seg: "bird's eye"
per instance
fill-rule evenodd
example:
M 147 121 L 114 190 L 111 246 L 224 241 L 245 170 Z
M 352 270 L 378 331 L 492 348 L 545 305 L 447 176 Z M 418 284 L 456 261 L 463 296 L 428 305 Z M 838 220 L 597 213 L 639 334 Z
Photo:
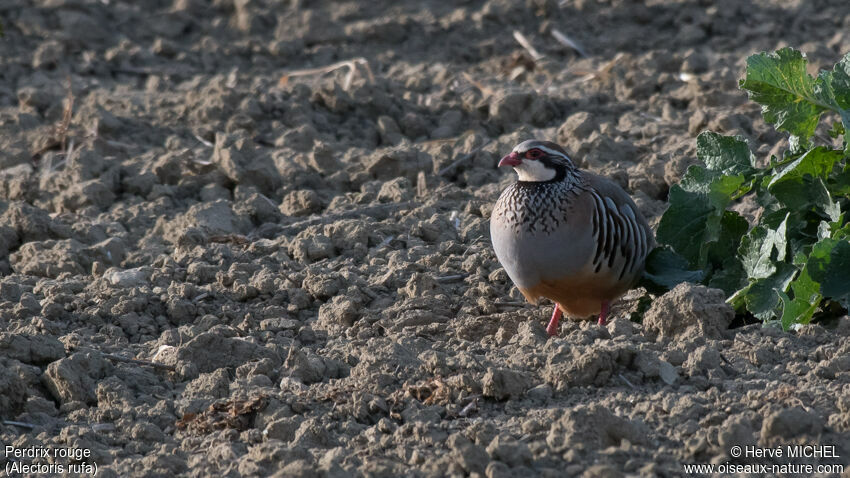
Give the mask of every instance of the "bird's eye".
M 526 152 L 526 157 L 530 159 L 536 159 L 542 156 L 542 152 L 538 149 L 532 149 Z

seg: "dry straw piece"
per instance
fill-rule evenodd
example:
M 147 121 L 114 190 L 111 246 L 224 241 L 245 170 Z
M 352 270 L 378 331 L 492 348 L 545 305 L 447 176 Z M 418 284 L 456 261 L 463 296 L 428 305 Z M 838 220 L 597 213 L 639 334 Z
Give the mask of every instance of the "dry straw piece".
M 369 82 L 374 82 L 375 79 L 367 60 L 362 57 L 352 59 L 343 61 L 322 67 L 298 70 L 286 73 L 281 77 L 278 83 L 281 86 L 286 85 L 290 78 L 304 76 L 319 75 L 331 72 L 346 67 L 349 69 L 343 85 L 343 89 L 348 90 L 352 83 L 356 72 L 361 68 L 365 71 Z

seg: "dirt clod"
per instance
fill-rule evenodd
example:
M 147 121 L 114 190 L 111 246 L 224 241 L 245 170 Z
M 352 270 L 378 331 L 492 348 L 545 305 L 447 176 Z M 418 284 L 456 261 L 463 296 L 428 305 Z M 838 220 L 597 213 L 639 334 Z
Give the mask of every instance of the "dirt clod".
M 655 300 L 645 315 L 644 322 L 647 333 L 662 338 L 668 338 L 691 339 L 702 336 L 714 338 L 722 338 L 729 324 L 734 316 L 734 311 L 725 301 L 725 294 L 720 289 L 712 289 L 689 283 L 681 283 L 672 290 Z
M 720 291 L 686 283 L 653 301 L 642 322 L 632 322 L 639 290 L 614 304 L 608 326 L 564 319 L 556 338 L 544 331 L 551 304 L 529 305 L 507 277 L 490 245 L 489 217 L 501 192 L 517 175 L 497 162 L 519 142 L 535 137 L 559 142 L 577 165 L 623 186 L 652 224 L 658 224 L 670 188 L 697 162 L 694 137 L 707 128 L 744 136 L 761 161 L 788 148 L 786 138 L 766 123 L 736 84 L 747 55 L 787 45 L 802 48 L 813 66 L 835 64 L 850 47 L 846 5 L 839 1 L 659 2 L 565 0 L 430 2 L 215 0 L 1 1 L 0 164 L 0 444 L 88 449 L 103 476 L 296 476 L 341 478 L 351 476 L 680 476 L 685 463 L 726 463 L 734 445 L 834 444 L 842 464 L 850 465 L 849 318 L 823 321 L 789 332 L 736 319 Z M 743 201 L 734 208 L 750 219 L 759 212 L 758 203 Z M 582 46 L 583 54 L 555 39 L 556 30 Z
M 596 449 L 612 446 L 619 446 L 625 439 L 632 443 L 646 443 L 645 426 L 639 422 L 634 422 L 616 415 L 606 408 L 599 405 L 591 405 L 578 407 L 569 411 L 553 423 L 546 438 L 547 444 L 556 450 L 563 451 L 571 447 Z

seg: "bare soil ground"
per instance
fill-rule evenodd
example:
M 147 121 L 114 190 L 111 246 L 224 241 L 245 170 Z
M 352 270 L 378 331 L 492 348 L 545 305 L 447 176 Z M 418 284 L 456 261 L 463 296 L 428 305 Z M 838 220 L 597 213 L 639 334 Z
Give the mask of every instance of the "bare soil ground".
M 494 168 L 499 157 L 521 140 L 536 137 L 562 142 L 583 167 L 610 176 L 630 192 L 645 215 L 657 223 L 669 187 L 695 159 L 695 136 L 704 129 L 745 136 L 762 160 L 785 144 L 736 86 L 748 54 L 792 44 L 806 52 L 814 66 L 831 65 L 850 49 L 850 10 L 844 0 L 602 1 L 507 0 L 342 2 L 285 0 L 0 0 L 0 220 L 0 444 L 89 449 L 100 476 L 559 476 L 682 475 L 686 463 L 848 463 L 850 459 L 850 318 L 789 333 L 755 324 L 740 326 L 718 291 L 686 284 L 655 300 L 640 325 L 629 320 L 636 294 L 621 302 L 609 327 L 567 321 L 556 339 L 544 335 L 549 308 L 526 306 L 501 269 L 489 245 L 488 219 L 493 203 L 514 174 Z M 732 458 L 731 446 L 834 445 L 838 459 Z M 359 58 L 365 60 L 327 74 L 295 72 Z M 581 43 L 587 58 L 553 39 L 556 30 Z M 516 29 L 543 57 L 536 59 L 513 38 Z M 159 367 L 119 360 L 121 356 L 165 364 Z

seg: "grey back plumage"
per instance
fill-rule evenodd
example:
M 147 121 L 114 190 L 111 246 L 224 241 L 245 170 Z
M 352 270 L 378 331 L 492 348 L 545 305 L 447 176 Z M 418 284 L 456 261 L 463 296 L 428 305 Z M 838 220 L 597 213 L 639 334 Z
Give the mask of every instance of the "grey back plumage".
M 618 281 L 627 280 L 631 282 L 642 272 L 645 259 L 655 243 L 652 231 L 632 200 L 620 187 L 603 177 L 587 174 L 591 187 L 588 192 L 594 203 L 591 232 L 594 240 L 593 268 L 598 273 L 607 268 L 609 274 L 615 274 Z

